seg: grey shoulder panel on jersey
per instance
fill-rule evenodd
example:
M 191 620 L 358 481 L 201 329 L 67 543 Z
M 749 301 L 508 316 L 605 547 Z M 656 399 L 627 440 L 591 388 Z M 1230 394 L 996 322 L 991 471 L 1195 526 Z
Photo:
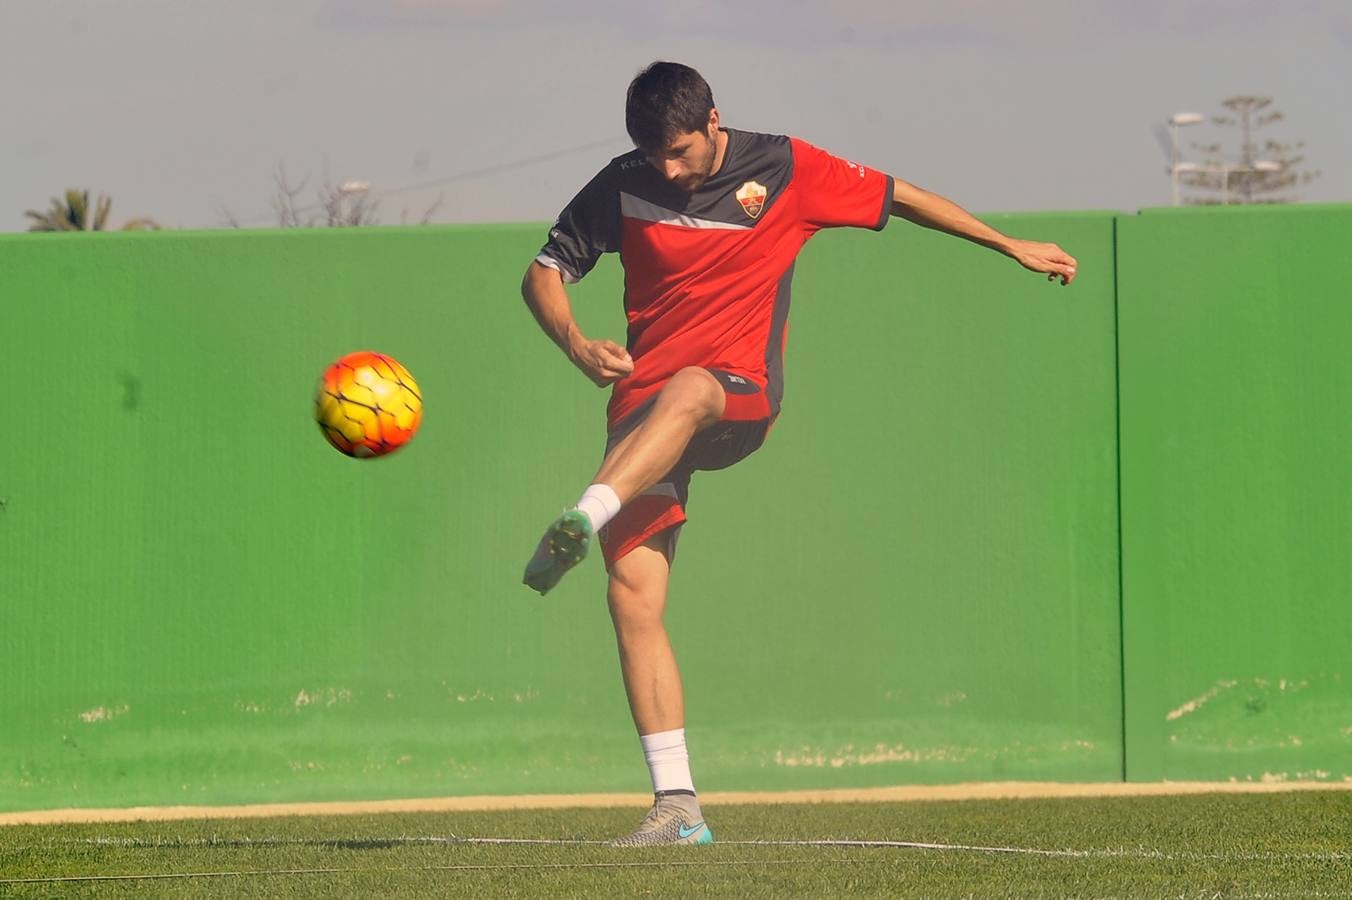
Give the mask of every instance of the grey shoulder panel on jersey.
M 752 226 L 774 205 L 792 179 L 792 149 L 788 137 L 725 129 L 729 137 L 723 164 L 718 172 L 692 194 L 667 182 L 637 150 L 615 160 L 619 190 L 651 205 L 671 213 L 670 220 L 685 218 L 743 227 Z M 740 191 L 746 202 L 739 199 Z

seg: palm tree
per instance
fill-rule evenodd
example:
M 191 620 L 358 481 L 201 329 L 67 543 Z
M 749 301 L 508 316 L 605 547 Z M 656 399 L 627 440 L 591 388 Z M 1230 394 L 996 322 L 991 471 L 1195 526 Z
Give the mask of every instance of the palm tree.
M 112 200 L 106 195 L 99 195 L 92 220 L 89 216 L 89 191 L 70 188 L 65 191 L 64 201 L 60 198 L 52 198 L 49 209 L 45 211 L 27 210 L 25 214 L 34 223 L 27 229 L 31 232 L 84 231 L 105 231 Z M 142 217 L 130 220 L 122 226 L 122 230 L 157 230 L 161 227 L 150 218 Z

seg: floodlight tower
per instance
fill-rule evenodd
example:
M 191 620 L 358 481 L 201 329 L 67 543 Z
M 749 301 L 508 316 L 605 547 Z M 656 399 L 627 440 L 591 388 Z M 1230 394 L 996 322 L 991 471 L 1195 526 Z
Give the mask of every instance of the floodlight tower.
M 1174 206 L 1180 206 L 1180 185 L 1178 176 L 1180 169 L 1180 157 L 1178 137 L 1178 128 L 1201 123 L 1206 118 L 1200 113 L 1179 112 L 1170 116 L 1168 121 L 1169 125 L 1171 144 L 1171 162 L 1170 171 L 1172 182 L 1172 201 Z
M 345 213 L 345 202 L 351 195 L 366 195 L 369 190 L 369 182 L 362 180 L 347 180 L 338 185 L 337 189 L 338 199 L 338 225 L 346 224 L 344 219 Z
M 1281 163 L 1270 160 L 1257 160 L 1252 165 L 1223 163 L 1211 165 L 1183 162 L 1177 164 L 1173 167 L 1176 181 L 1178 172 L 1192 172 L 1219 175 L 1222 193 L 1222 205 L 1229 205 L 1229 184 L 1231 174 L 1238 173 L 1267 172 L 1279 172 L 1284 168 Z

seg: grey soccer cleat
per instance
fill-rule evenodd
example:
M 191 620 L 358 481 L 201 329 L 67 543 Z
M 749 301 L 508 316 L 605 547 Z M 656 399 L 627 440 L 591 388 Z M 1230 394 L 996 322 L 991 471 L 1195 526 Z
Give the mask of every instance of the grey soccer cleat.
M 630 847 L 672 845 L 698 845 L 714 843 L 714 837 L 701 812 L 697 798 L 692 794 L 658 794 L 652 807 L 636 831 L 629 835 L 611 842 L 610 847 Z

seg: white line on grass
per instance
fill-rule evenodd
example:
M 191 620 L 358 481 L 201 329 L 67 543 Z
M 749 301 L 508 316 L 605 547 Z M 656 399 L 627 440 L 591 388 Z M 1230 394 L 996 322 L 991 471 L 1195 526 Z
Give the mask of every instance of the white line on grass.
M 721 846 L 831 847 L 843 848 L 888 848 L 1085 858 L 1128 858 L 1174 860 L 1259 861 L 1352 861 L 1352 852 L 1324 851 L 1289 853 L 1266 851 L 1235 852 L 1163 851 L 1145 847 L 1062 849 L 956 844 L 880 839 L 818 839 L 814 840 L 721 840 L 714 842 Z M 52 841 L 39 846 L 13 849 L 39 849 L 64 845 L 89 845 L 141 849 L 172 849 L 286 846 L 332 847 L 338 849 L 358 849 L 399 845 L 445 845 L 609 846 L 610 842 L 597 840 L 401 835 L 392 837 L 360 836 L 337 838 L 218 837 L 186 839 L 101 837 Z

